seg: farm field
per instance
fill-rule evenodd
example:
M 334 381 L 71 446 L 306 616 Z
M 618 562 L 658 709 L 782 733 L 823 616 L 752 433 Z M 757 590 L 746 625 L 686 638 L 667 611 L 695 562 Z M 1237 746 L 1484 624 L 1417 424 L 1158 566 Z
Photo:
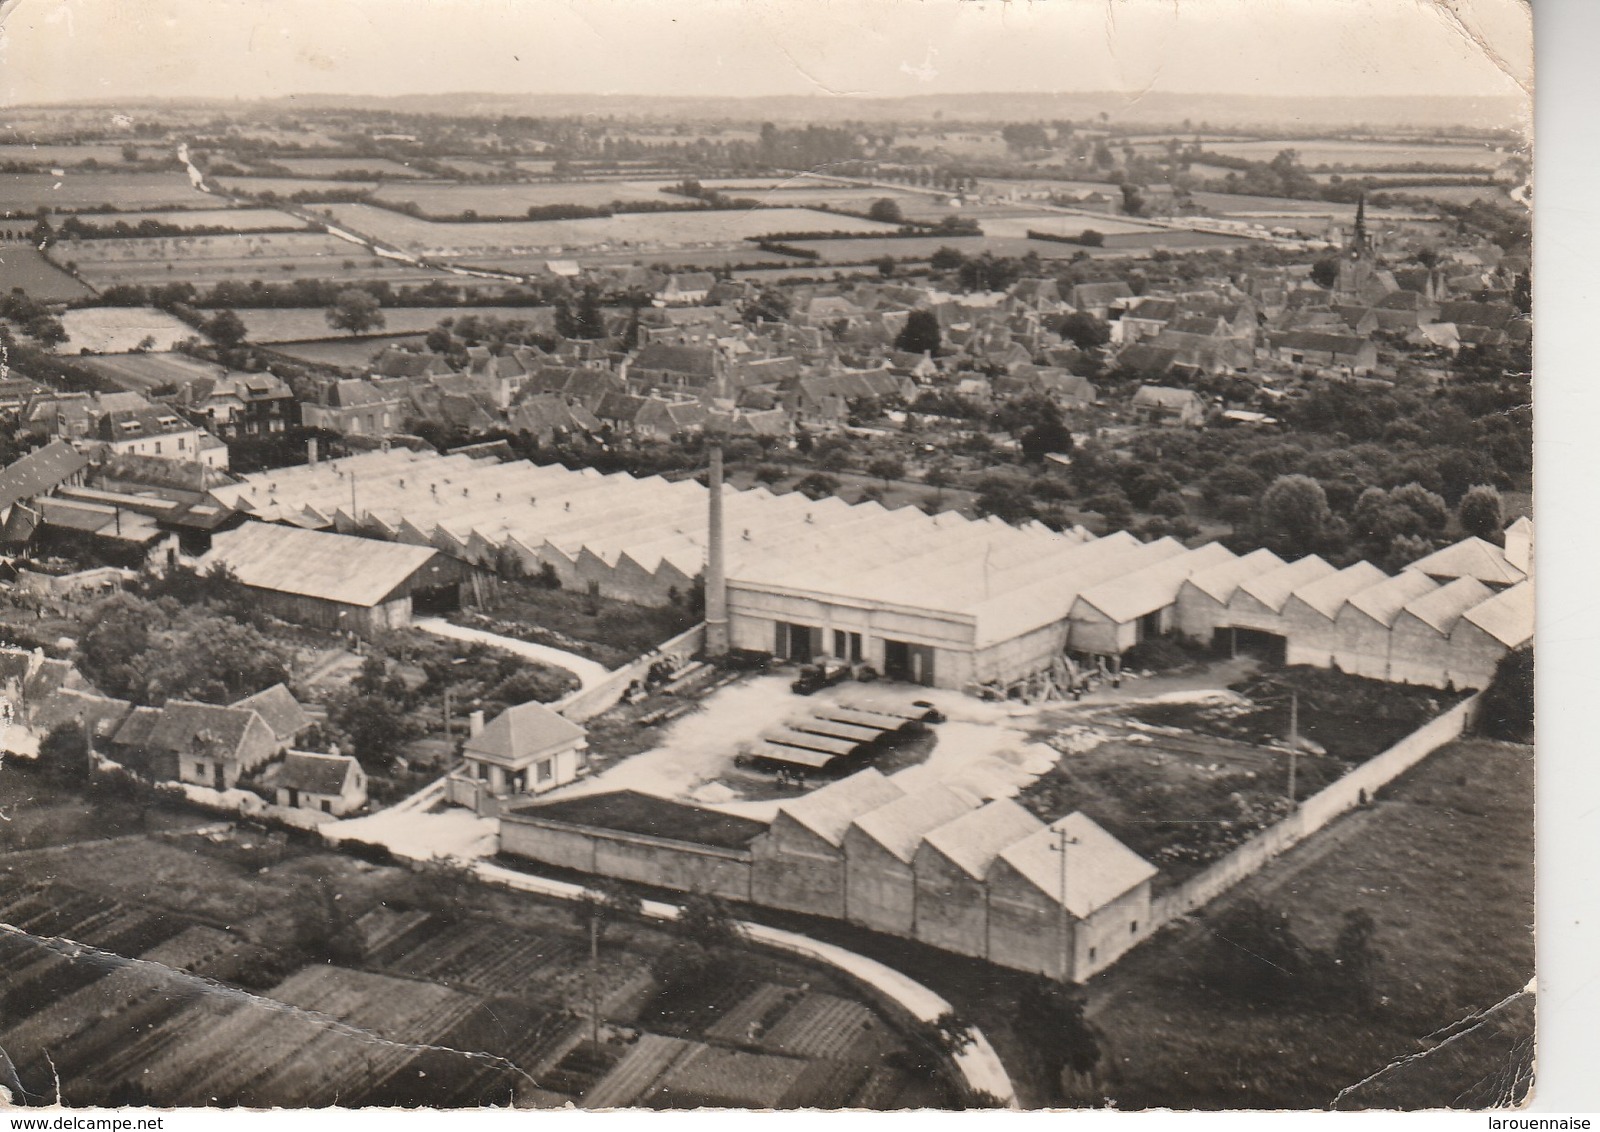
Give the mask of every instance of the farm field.
M 1506 155 L 1496 153 L 1488 146 L 1386 142 L 1368 142 L 1316 139 L 1227 141 L 1208 145 L 1204 149 L 1227 156 L 1267 162 L 1283 149 L 1293 149 L 1307 170 L 1324 165 L 1343 165 L 1353 170 L 1412 164 L 1447 165 L 1469 168 L 1491 169 L 1501 164 Z
M 55 348 L 58 354 L 78 354 L 86 351 L 97 354 L 130 352 L 147 344 L 153 352 L 171 351 L 177 343 L 185 339 L 202 337 L 199 332 L 166 312 L 150 307 L 91 307 L 64 311 L 60 319 L 68 334 L 68 340 Z
M 433 223 L 367 205 L 319 205 L 316 212 L 330 217 L 336 225 L 416 253 L 456 258 L 516 253 L 520 250 L 572 249 L 602 245 L 645 246 L 714 244 L 731 245 L 748 238 L 791 231 L 835 231 L 858 232 L 893 231 L 895 226 L 801 209 L 625 214 L 610 217 L 574 220 L 473 223 Z
M 663 268 L 712 268 L 739 265 L 790 265 L 800 262 L 793 257 L 763 251 L 753 244 L 731 247 L 689 248 L 667 251 L 650 251 L 640 250 L 610 251 L 599 249 L 578 250 L 561 258 L 573 258 L 586 267 L 625 266 L 634 265 Z M 545 274 L 550 259 L 555 258 L 553 253 L 505 256 L 475 256 L 457 261 L 459 266 L 534 275 Z
M 1243 246 L 1251 242 L 1248 238 L 1202 232 L 1195 232 L 1169 229 L 1163 230 L 1148 230 L 1108 235 L 1105 240 L 1104 249 L 1113 251 L 1147 249 L 1184 250 L 1198 248 Z
M 282 197 L 290 197 L 297 193 L 321 193 L 336 192 L 365 193 L 377 188 L 379 183 L 375 181 L 354 181 L 252 176 L 224 176 L 212 177 L 208 175 L 207 181 L 224 193 L 237 193 L 252 196 L 262 196 L 270 193 Z
M 212 379 L 226 372 L 225 367 L 195 359 L 180 353 L 142 353 L 104 356 L 83 356 L 74 360 L 93 369 L 127 390 L 143 393 L 154 387 L 202 378 Z
M 315 157 L 274 157 L 268 160 L 271 165 L 283 167 L 300 176 L 315 178 L 326 176 L 334 176 L 347 171 L 358 171 L 364 174 L 374 174 L 386 177 L 412 178 L 422 175 L 405 164 L 388 158 L 352 156 L 348 157 L 319 156 Z
M 91 283 L 102 288 L 116 283 L 155 284 L 186 281 L 203 288 L 225 279 L 239 280 L 286 281 L 297 278 L 329 278 L 353 281 L 380 279 L 395 282 L 438 279 L 437 272 L 377 256 L 365 247 L 318 231 L 287 233 L 241 233 L 218 236 L 140 238 L 60 241 L 51 250 L 60 263 L 73 264 Z
M 595 180 L 554 183 L 525 183 L 480 185 L 439 182 L 386 185 L 374 193 L 374 199 L 394 203 L 413 202 L 428 216 L 458 216 L 470 210 L 482 217 L 524 218 L 529 208 L 557 205 L 573 205 L 594 208 L 606 207 L 617 201 L 688 204 L 688 198 L 660 192 L 661 188 L 672 183 L 668 181 Z
M 434 158 L 434 161 L 460 174 L 472 176 L 496 176 L 505 174 L 508 170 L 509 162 L 495 162 L 474 158 L 454 157 Z M 547 165 L 553 166 L 553 161 Z
M 865 263 L 888 255 L 898 259 L 926 260 L 943 247 L 953 248 L 967 255 L 978 255 L 988 251 L 996 255 L 1021 256 L 1031 251 L 1046 259 L 1069 259 L 1083 249 L 1074 245 L 1015 237 L 986 236 L 980 237 L 929 236 L 888 239 L 855 239 L 787 241 L 793 246 L 819 252 L 823 263 Z
M 1533 974 L 1533 758 L 1531 748 L 1469 739 L 1447 745 L 1372 799 L 1266 867 L 1196 919 L 1178 925 L 1137 949 L 1090 985 L 1090 1016 L 1106 1036 L 1107 1064 L 1117 1067 L 1104 1090 L 1122 1108 L 1272 1108 L 1331 1105 L 1340 1091 L 1406 1056 L 1435 1047 L 1450 1026 L 1518 991 Z M 1328 947 L 1346 910 L 1363 909 L 1376 920 L 1378 1006 L 1366 1012 L 1344 1008 L 1254 1009 L 1200 985 L 1196 976 L 1220 914 L 1248 898 L 1288 913 L 1296 935 L 1309 946 Z M 1490 1080 L 1512 1080 L 1516 1067 L 1503 1046 L 1455 1070 L 1425 1095 L 1403 1097 L 1409 1105 L 1443 1105 Z M 1521 1032 L 1524 1060 L 1531 1034 Z
M 1464 204 L 1477 200 L 1486 200 L 1508 206 L 1514 203 L 1503 185 L 1477 186 L 1453 184 L 1438 184 L 1434 185 L 1398 187 L 1392 190 L 1395 194 L 1422 198 L 1428 200 Z
M 135 210 L 169 206 L 204 208 L 213 206 L 210 197 L 192 187 L 185 173 L 120 173 L 71 171 L 60 177 L 44 174 L 0 174 L 0 213 L 32 213 L 41 208 L 57 211 L 72 211 L 106 207 Z
M 350 338 L 347 333 L 329 328 L 323 308 L 258 308 L 240 309 L 236 312 L 246 325 L 250 341 L 270 343 Z M 553 316 L 549 307 L 389 307 L 382 310 L 386 324 L 376 335 L 386 336 L 423 333 L 431 329 L 444 319 L 474 316 L 488 318 L 533 320 L 548 323 Z
M 64 167 L 70 167 L 91 160 L 104 165 L 123 165 L 122 145 L 104 144 L 66 145 L 0 144 L 0 163 L 25 163 Z M 136 146 L 141 160 L 171 154 L 165 146 Z
M 85 225 L 110 228 L 119 223 L 135 226 L 146 220 L 187 228 L 218 227 L 224 226 L 243 232 L 280 229 L 302 229 L 307 226 L 304 221 L 285 212 L 264 208 L 238 208 L 234 209 L 200 209 L 130 212 L 120 212 L 112 214 L 80 214 L 77 219 Z
M 1109 216 L 1104 217 L 1050 212 L 1008 217 L 985 218 L 980 223 L 986 236 L 1018 238 L 1026 239 L 1028 230 L 1040 231 L 1055 235 L 1076 236 L 1086 229 L 1092 229 L 1106 236 L 1162 231 L 1158 228 L 1132 220 Z
M 32 298 L 43 302 L 66 301 L 92 296 L 93 292 L 89 288 L 55 265 L 33 244 L 20 242 L 0 242 L 0 293 L 9 294 L 12 290 L 20 288 Z
M 305 362 L 356 371 L 364 371 L 374 355 L 389 346 L 421 348 L 425 336 L 416 334 L 367 337 L 351 340 L 314 340 L 273 343 L 271 347 L 274 352 Z
M 1208 213 L 1221 216 L 1258 214 L 1267 215 L 1301 215 L 1334 218 L 1343 223 L 1353 222 L 1356 205 L 1335 203 L 1316 200 L 1196 191 L 1192 195 L 1195 204 Z M 1368 218 L 1406 218 L 1414 215 L 1410 211 L 1369 207 L 1367 211 Z

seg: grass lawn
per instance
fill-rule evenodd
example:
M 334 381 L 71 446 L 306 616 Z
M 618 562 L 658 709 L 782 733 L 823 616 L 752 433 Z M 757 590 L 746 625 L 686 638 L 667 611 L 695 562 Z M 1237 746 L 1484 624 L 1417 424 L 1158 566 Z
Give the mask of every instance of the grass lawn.
M 1371 806 L 1348 815 L 1267 867 L 1197 917 L 1163 932 L 1090 985 L 1090 1014 L 1105 1036 L 1104 1091 L 1121 1108 L 1320 1108 L 1396 1060 L 1434 1047 L 1443 1029 L 1502 1001 L 1525 985 L 1533 974 L 1533 755 L 1528 747 L 1469 739 L 1445 747 L 1379 794 Z M 1378 1005 L 1367 1014 L 1316 1008 L 1253 1009 L 1203 987 L 1199 975 L 1217 914 L 1248 896 L 1289 914 L 1295 934 L 1309 947 L 1327 947 L 1347 910 L 1363 909 L 1376 920 Z M 1441 1061 L 1427 1088 L 1397 1086 L 1371 1102 L 1438 1107 L 1481 1100 L 1485 1084 L 1516 1076 L 1504 1058 L 1528 1033 L 1532 1013 L 1506 1011 L 1495 1019 L 1514 1039 L 1480 1042 L 1484 1057 L 1471 1057 L 1469 1045 L 1451 1046 L 1452 1062 Z

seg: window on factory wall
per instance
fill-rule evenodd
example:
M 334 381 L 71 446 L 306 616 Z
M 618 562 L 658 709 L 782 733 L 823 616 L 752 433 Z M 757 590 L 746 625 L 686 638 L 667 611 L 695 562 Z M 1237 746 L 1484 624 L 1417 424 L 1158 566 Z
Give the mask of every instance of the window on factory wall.
M 863 656 L 863 639 L 861 633 L 835 629 L 833 633 L 833 654 L 836 658 L 849 661 L 853 663 L 859 663 Z

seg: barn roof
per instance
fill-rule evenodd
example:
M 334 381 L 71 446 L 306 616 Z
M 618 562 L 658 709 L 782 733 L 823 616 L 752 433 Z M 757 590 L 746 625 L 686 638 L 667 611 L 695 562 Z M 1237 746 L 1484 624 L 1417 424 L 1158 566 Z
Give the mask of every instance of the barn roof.
M 1284 563 L 1276 554 L 1265 548 L 1260 548 L 1246 555 L 1199 570 L 1187 579 L 1188 583 L 1219 602 L 1226 603 L 1242 582 L 1248 579 L 1282 567 Z
M 976 808 L 978 801 L 964 792 L 945 785 L 936 785 L 907 795 L 858 816 L 852 825 L 903 862 L 910 863 L 924 834 Z
M 1509 562 L 1501 549 L 1476 536 L 1469 537 L 1411 563 L 1406 569 L 1419 571 L 1437 577 L 1473 577 L 1490 584 L 1509 585 L 1523 580 L 1525 573 Z
M 1403 611 L 1446 636 L 1465 612 L 1492 597 L 1494 592 L 1474 578 L 1459 578 L 1422 595 L 1405 606 Z
M 1391 626 L 1408 603 L 1439 588 L 1438 584 L 1426 575 L 1411 571 L 1402 571 L 1399 575 L 1389 578 L 1355 594 L 1347 603 L 1385 627 Z
M 781 803 L 779 811 L 835 847 L 840 845 L 848 828 L 857 817 L 902 797 L 902 789 L 873 768 L 867 768 L 853 775 L 823 787 L 806 796 Z
M 1075 812 L 1001 851 L 999 856 L 1054 903 L 1062 902 L 1061 832 L 1067 836 L 1065 895 L 1065 907 L 1073 916 L 1083 920 L 1133 888 L 1155 876 L 1158 870 L 1081 812 Z
M 1335 618 L 1341 608 L 1353 595 L 1384 582 L 1387 577 L 1382 570 L 1364 560 L 1334 573 L 1319 578 L 1295 589 L 1291 596 L 1329 619 Z
M 1232 561 L 1236 556 L 1220 543 L 1209 543 L 1200 547 L 1103 582 L 1084 591 L 1078 600 L 1096 608 L 1114 623 L 1126 623 L 1173 604 L 1183 581 L 1198 570 Z
M 239 582 L 249 586 L 367 608 L 381 602 L 434 557 L 435 549 L 259 522 L 249 522 L 235 530 L 217 534 L 202 567 L 206 569 L 224 563 Z
M 924 844 L 940 853 L 977 881 L 984 879 L 994 859 L 1006 848 L 1044 829 L 1041 822 L 1015 802 L 1008 799 L 997 799 L 979 809 L 939 826 L 924 836 Z
M 1465 613 L 1462 619 L 1473 624 L 1509 648 L 1516 648 L 1532 639 L 1535 621 L 1535 607 L 1532 583 L 1523 581 L 1472 608 Z
M 1334 572 L 1334 567 L 1316 555 L 1309 555 L 1296 561 L 1241 582 L 1231 600 L 1236 600 L 1240 593 L 1247 594 L 1274 611 L 1280 611 L 1290 595 L 1299 587 Z

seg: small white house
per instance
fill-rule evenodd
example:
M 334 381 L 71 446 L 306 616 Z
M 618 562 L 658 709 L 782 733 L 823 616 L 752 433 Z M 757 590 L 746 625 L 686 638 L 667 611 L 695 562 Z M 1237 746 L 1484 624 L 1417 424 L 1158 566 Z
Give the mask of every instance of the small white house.
M 575 780 L 586 763 L 586 730 L 541 703 L 529 702 L 508 709 L 468 739 L 462 750 L 463 766 L 450 776 L 449 795 L 453 803 L 471 805 L 482 812 L 496 808 L 488 800 L 543 793 Z
M 342 817 L 360 810 L 367 802 L 368 778 L 354 756 L 294 751 L 289 751 L 276 780 L 275 802 L 280 806 L 311 810 Z

